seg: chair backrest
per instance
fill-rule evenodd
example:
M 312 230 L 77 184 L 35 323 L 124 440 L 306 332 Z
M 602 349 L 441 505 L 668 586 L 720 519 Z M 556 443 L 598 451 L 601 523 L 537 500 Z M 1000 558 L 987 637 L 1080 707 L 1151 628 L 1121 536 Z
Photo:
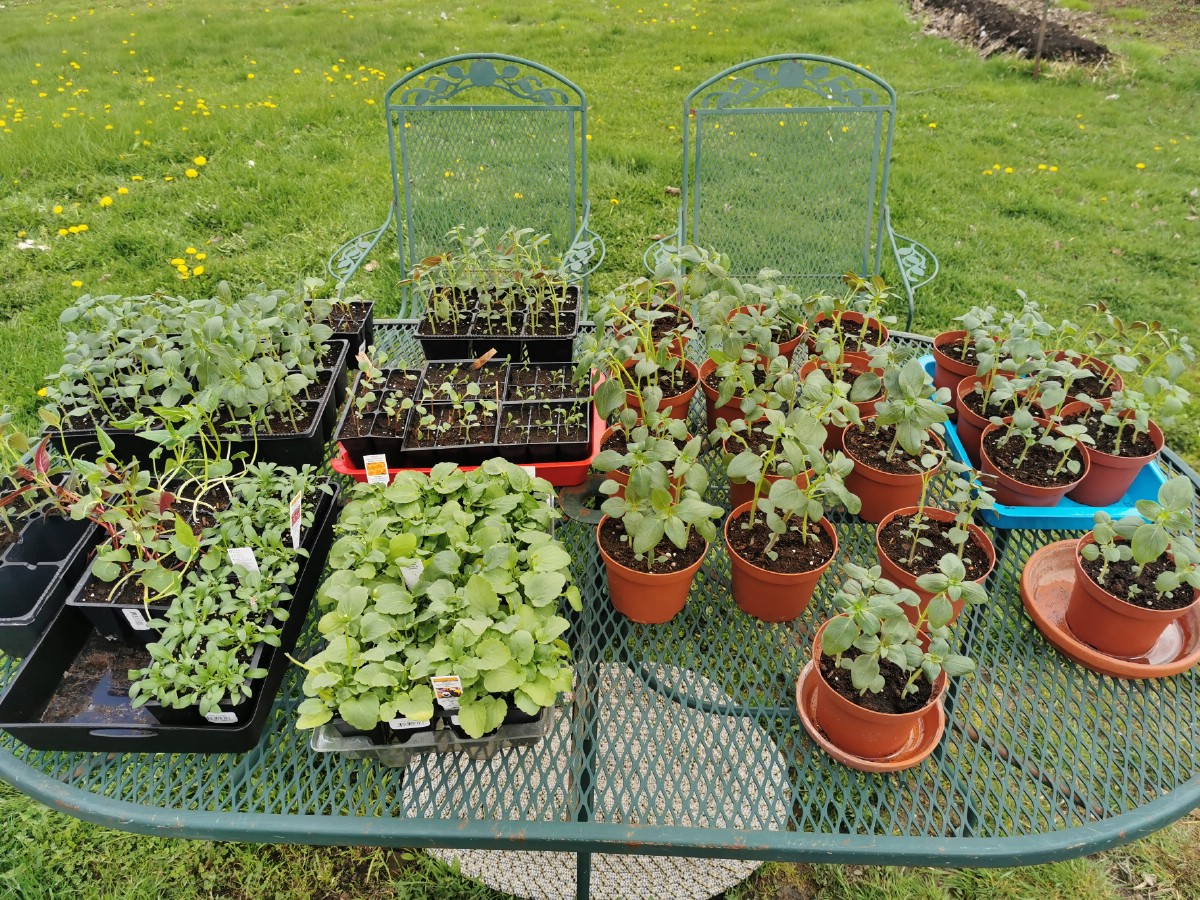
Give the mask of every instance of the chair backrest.
M 889 84 L 863 68 L 834 59 L 808 55 L 778 55 L 747 61 L 713 76 L 690 93 L 684 104 L 684 150 L 680 242 L 712 247 L 729 254 L 737 275 L 752 276 L 763 268 L 779 269 L 799 291 L 807 284 L 814 290 L 836 286 L 842 273 L 879 274 L 885 240 L 885 205 L 896 96 Z
M 550 251 L 563 255 L 571 246 L 580 225 L 587 194 L 586 135 L 586 97 L 577 86 L 551 70 L 528 60 L 497 54 L 465 54 L 432 62 L 411 72 L 390 87 L 385 96 L 400 262 L 404 271 L 442 247 L 446 233 L 455 226 L 486 227 L 497 237 L 508 227 L 528 227 L 551 236 Z M 418 312 L 406 291 L 407 315 Z

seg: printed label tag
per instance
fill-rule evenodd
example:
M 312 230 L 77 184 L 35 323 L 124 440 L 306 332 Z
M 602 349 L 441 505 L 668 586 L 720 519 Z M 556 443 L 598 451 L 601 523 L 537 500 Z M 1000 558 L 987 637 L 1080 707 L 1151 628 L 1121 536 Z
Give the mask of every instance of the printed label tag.
M 430 679 L 438 705 L 445 710 L 459 710 L 459 699 L 462 694 L 462 685 L 459 676 L 451 675 L 449 676 L 431 676 Z
M 414 589 L 423 572 L 423 565 L 419 562 L 412 565 L 402 568 L 401 573 L 407 586 L 410 590 Z
M 429 723 L 426 721 L 404 718 L 396 718 L 389 721 L 390 727 L 395 730 L 408 730 L 426 727 Z
M 367 483 L 386 485 L 390 483 L 386 454 L 364 455 L 363 462 L 367 477 Z
M 237 715 L 232 712 L 218 711 L 205 714 L 205 719 L 212 724 L 225 725 L 237 724 L 238 720 Z
M 228 553 L 231 564 L 236 566 L 240 566 L 250 572 L 257 573 L 260 571 L 253 549 L 249 547 L 229 548 Z
M 303 497 L 302 492 L 292 498 L 290 505 L 290 523 L 292 543 L 294 549 L 300 549 L 300 544 L 301 523 L 302 515 L 302 501 Z
M 139 631 L 145 631 L 150 630 L 149 624 L 141 611 L 136 609 L 123 609 L 122 611 L 126 620 L 133 629 Z
M 451 723 L 456 726 L 460 726 L 460 717 L 457 715 L 452 715 L 450 718 Z

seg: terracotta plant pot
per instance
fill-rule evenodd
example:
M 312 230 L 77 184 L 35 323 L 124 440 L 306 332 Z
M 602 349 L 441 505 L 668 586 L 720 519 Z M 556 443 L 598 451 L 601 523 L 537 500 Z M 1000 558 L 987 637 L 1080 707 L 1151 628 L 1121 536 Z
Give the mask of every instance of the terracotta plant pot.
M 1147 455 L 1134 457 L 1116 456 L 1085 445 L 1082 449 L 1089 463 L 1088 471 L 1079 484 L 1067 493 L 1067 497 L 1075 502 L 1090 506 L 1102 507 L 1118 503 L 1125 495 L 1143 467 L 1158 456 L 1165 443 L 1164 435 L 1156 423 L 1149 421 L 1149 434 L 1155 449 Z M 1077 410 L 1086 409 L 1086 404 L 1074 403 L 1064 407 L 1062 411 L 1063 416 L 1073 415 Z
M 987 383 L 989 376 L 969 375 L 962 378 L 955 388 L 956 430 L 958 436 L 973 466 L 978 468 L 981 462 L 980 451 L 980 443 L 983 431 L 990 423 L 990 419 L 979 415 L 965 405 L 963 398 L 972 392 L 976 385 Z
M 827 436 L 822 448 L 827 452 L 831 452 L 842 449 L 842 435 L 844 428 L 829 424 L 825 424 Z M 880 395 L 867 401 L 860 402 L 855 404 L 859 411 L 860 417 L 867 417 L 875 414 L 875 405 L 884 399 L 885 394 L 881 390 Z M 847 361 L 851 363 L 847 375 L 850 380 L 868 371 L 867 365 L 854 364 L 865 358 L 857 354 L 847 354 Z M 810 359 L 803 364 L 798 371 L 798 377 L 801 383 L 810 374 L 821 366 L 821 362 L 815 359 Z M 883 371 L 879 369 L 870 369 L 882 378 Z
M 731 563 L 732 595 L 739 608 L 750 615 L 767 622 L 783 622 L 792 621 L 803 613 L 810 601 L 820 578 L 829 567 L 837 553 L 838 544 L 835 530 L 824 517 L 817 525 L 833 540 L 834 552 L 826 562 L 814 570 L 797 573 L 779 573 L 752 564 L 739 554 L 729 543 L 730 525 L 750 512 L 749 502 L 737 506 L 727 519 L 724 530 L 726 546 Z
M 664 411 L 672 418 L 682 420 L 687 418 L 691 401 L 700 383 L 698 367 L 689 360 L 684 360 L 684 368 L 693 375 L 695 382 L 689 389 L 680 394 L 672 396 L 664 396 L 661 404 L 660 411 Z M 639 399 L 636 394 L 626 391 L 626 403 L 628 407 L 636 410 L 640 416 L 641 412 Z
M 783 342 L 778 343 L 780 354 L 784 356 L 791 362 L 796 349 L 805 337 L 807 330 L 806 325 L 800 324 L 795 336 Z M 732 320 L 737 314 L 764 310 L 765 304 L 754 304 L 738 307 L 731 311 L 726 318 L 727 322 Z M 760 354 L 760 358 L 766 359 L 765 354 Z
M 706 401 L 706 418 L 707 428 L 709 432 L 715 431 L 717 418 L 722 418 L 729 422 L 745 418 L 741 408 L 741 397 L 736 395 L 727 403 L 719 407 L 716 405 L 720 391 L 710 386 L 704 379 L 716 371 L 717 365 L 714 360 L 708 359 L 699 367 L 700 388 L 704 393 Z
M 897 509 L 915 506 L 920 500 L 923 479 L 921 473 L 914 471 L 910 474 L 898 474 L 884 471 L 853 455 L 846 445 L 846 439 L 850 429 L 843 429 L 841 449 L 854 461 L 854 468 L 845 480 L 845 487 L 863 502 L 858 516 L 867 522 L 878 523 Z M 939 449 L 943 448 L 942 441 L 935 435 L 929 435 Z M 867 428 L 875 417 L 869 416 L 863 419 L 863 429 Z
M 866 326 L 861 347 L 875 347 L 885 345 L 891 337 L 887 328 L 878 320 L 872 317 L 866 317 L 859 313 L 849 311 L 842 314 L 840 318 L 842 322 L 854 322 Z M 803 338 L 810 353 L 816 353 L 816 333 L 820 331 L 824 324 L 834 318 L 830 314 L 820 313 L 812 319 L 808 334 Z
M 610 556 L 600 542 L 600 531 L 608 520 L 608 516 L 603 516 L 597 527 L 597 543 L 606 568 L 609 591 L 613 606 L 632 621 L 647 624 L 658 624 L 668 622 L 683 609 L 694 578 L 709 548 L 688 568 L 673 573 L 657 574 L 625 567 Z
M 918 507 L 912 506 L 894 510 L 879 523 L 876 533 L 876 549 L 883 576 L 899 586 L 914 591 L 922 602 L 918 608 L 905 605 L 903 608 L 910 621 L 916 624 L 919 613 L 923 612 L 933 594 L 920 588 L 917 584 L 917 575 L 910 572 L 886 553 L 879 539 L 880 532 L 894 519 L 910 517 L 918 512 Z M 969 539 L 984 551 L 988 559 L 988 569 L 973 580 L 982 585 L 996 565 L 996 551 L 993 543 L 985 532 L 973 523 L 968 523 Z M 952 511 L 926 506 L 922 511 L 925 517 L 944 523 L 953 522 L 955 516 Z M 953 612 L 952 623 L 963 612 L 965 600 L 952 601 Z
M 933 339 L 932 352 L 935 361 L 934 384 L 936 388 L 948 388 L 953 396 L 958 383 L 964 378 L 975 374 L 977 369 L 974 365 L 962 362 L 957 356 L 946 354 L 943 349 L 954 342 L 964 338 L 969 334 L 966 330 L 955 330 L 940 333 Z
M 899 752 L 904 746 L 913 730 L 932 707 L 940 704 L 946 685 L 946 674 L 942 672 L 935 683 L 929 702 L 923 708 L 902 714 L 879 713 L 859 706 L 841 695 L 826 682 L 820 671 L 821 639 L 828 622 L 818 630 L 813 643 L 813 656 L 817 698 L 815 711 L 818 724 L 829 740 L 842 750 L 860 758 L 880 759 Z
M 1074 555 L 1075 576 L 1065 615 L 1066 623 L 1076 638 L 1111 656 L 1130 658 L 1141 657 L 1151 650 L 1167 627 L 1193 610 L 1200 601 L 1200 590 L 1195 590 L 1192 603 L 1178 610 L 1159 610 L 1140 608 L 1117 597 L 1095 582 L 1082 567 L 1079 549 L 1094 540 L 1089 532 L 1080 539 Z
M 993 492 L 995 503 L 1012 506 L 1055 506 L 1086 477 L 1090 468 L 1087 454 L 1082 452 L 1083 462 L 1079 475 L 1071 482 L 1060 487 L 1044 487 L 1024 483 L 1000 471 L 988 454 L 984 442 L 988 435 L 1004 426 L 990 424 L 984 429 L 981 441 L 981 471 L 986 475 L 994 476 L 995 484 Z M 1034 419 L 1044 429 L 1049 427 L 1048 421 L 1044 419 Z

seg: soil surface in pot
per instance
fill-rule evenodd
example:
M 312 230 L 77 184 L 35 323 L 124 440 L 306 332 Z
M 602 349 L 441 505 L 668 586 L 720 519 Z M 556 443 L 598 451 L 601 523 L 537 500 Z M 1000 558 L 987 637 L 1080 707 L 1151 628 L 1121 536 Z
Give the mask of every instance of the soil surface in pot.
M 456 389 L 464 387 L 473 382 L 480 386 L 482 397 L 498 397 L 499 387 L 504 374 L 500 366 L 493 365 L 485 365 L 473 370 L 471 361 L 460 364 L 436 364 L 427 366 L 423 386 L 427 389 L 436 394 L 443 384 L 448 384 Z
M 235 432 L 240 438 L 249 439 L 256 434 L 260 437 L 267 435 L 280 435 L 287 436 L 305 434 L 313 425 L 317 410 L 306 405 L 292 410 L 290 414 L 279 411 L 270 411 L 265 419 L 258 422 L 253 430 L 245 427 L 238 427 Z M 219 428 L 230 424 L 236 418 L 226 409 L 219 409 L 213 417 L 214 424 Z
M 973 390 L 966 393 L 961 397 L 964 405 L 974 413 L 986 419 L 996 415 L 1002 418 L 1010 416 L 1015 412 L 1016 402 L 1007 400 L 1002 402 L 993 401 L 989 403 L 985 413 L 984 406 L 984 394 Z
M 1194 589 L 1185 584 L 1160 597 L 1155 590 L 1155 581 L 1160 573 L 1174 569 L 1172 563 L 1166 558 L 1152 561 L 1143 567 L 1140 574 L 1136 573 L 1133 561 L 1116 561 L 1109 564 L 1107 577 L 1103 583 L 1098 580 L 1103 561 L 1100 557 L 1095 560 L 1080 559 L 1082 567 L 1095 583 L 1123 602 L 1140 609 L 1175 610 L 1185 608 L 1194 601 Z M 1130 588 L 1136 585 L 1138 601 L 1128 600 Z
M 653 567 L 648 569 L 645 561 L 636 559 L 629 541 L 621 539 L 627 536 L 621 520 L 607 519 L 600 528 L 599 537 L 600 543 L 611 558 L 628 568 L 638 571 L 656 574 L 667 574 L 683 570 L 695 563 L 705 553 L 706 541 L 692 528 L 686 547 L 681 551 L 665 537 L 656 550 L 658 556 Z
M 901 714 L 918 710 L 927 704 L 932 694 L 932 684 L 922 676 L 917 679 L 914 692 L 902 697 L 901 692 L 909 677 L 897 666 L 887 659 L 880 661 L 880 672 L 885 682 L 885 688 L 877 693 L 861 694 L 854 688 L 849 670 L 840 668 L 832 657 L 822 654 L 819 661 L 820 671 L 826 682 L 843 697 L 862 708 L 889 714 Z M 861 653 L 852 646 L 842 657 L 847 660 L 853 660 Z
M 845 448 L 853 458 L 881 471 L 898 475 L 916 475 L 923 471 L 919 466 L 919 460 L 915 460 L 898 444 L 890 459 L 887 455 L 895 436 L 895 428 L 891 426 L 883 426 L 878 429 L 849 427 L 844 433 Z M 918 468 L 914 468 L 913 463 L 917 463 Z
M 471 446 L 482 443 L 490 443 L 496 422 L 496 414 L 480 410 L 477 414 L 479 422 L 469 425 L 462 422 L 463 411 L 450 409 L 434 411 L 434 424 L 420 430 L 419 435 L 416 430 L 410 428 L 406 446 L 416 448 L 423 448 Z
M 715 391 L 719 391 L 721 386 L 722 379 L 718 374 L 718 369 L 714 370 L 706 374 L 703 379 L 705 384 Z M 756 386 L 761 386 L 765 383 L 766 377 L 766 373 L 761 365 L 755 364 L 753 371 L 753 379 Z M 735 393 L 731 401 L 740 399 L 742 395 L 739 393 Z
M 479 309 L 471 330 L 471 334 L 498 335 L 515 335 L 520 333 L 524 325 L 524 309 L 519 305 L 509 312 L 502 304 L 492 303 Z
M 127 722 L 130 717 L 128 694 L 131 683 L 128 671 L 145 668 L 150 662 L 150 656 L 144 647 L 110 642 L 97 633 L 93 633 L 64 675 L 38 719 L 41 723 L 56 723 L 69 722 L 86 713 L 88 721 L 102 724 L 106 721 L 117 723 Z
M 880 332 L 866 323 L 842 319 L 839 324 L 841 333 L 843 337 L 842 346 L 844 351 L 851 352 L 858 352 L 868 348 L 879 346 L 882 336 Z M 819 332 L 824 329 L 838 330 L 834 325 L 832 320 L 826 320 L 817 324 L 816 331 Z
M 673 308 L 656 306 L 651 308 L 666 314 L 652 322 L 651 331 L 654 342 L 658 344 L 670 334 L 684 331 L 692 327 L 691 319 L 682 313 Z M 627 326 L 618 330 L 619 335 L 629 334 L 630 328 Z M 630 307 L 630 316 L 636 315 Z
M 1070 451 L 1070 458 L 1079 463 L 1080 469 L 1074 474 L 1064 466 L 1057 474 L 1051 474 L 1061 458 L 1061 453 L 1040 443 L 1031 447 L 1019 469 L 1015 464 L 1022 452 L 1025 443 L 1016 434 L 1003 446 L 998 445 L 1005 432 L 1004 427 L 987 434 L 984 438 L 984 445 L 989 456 L 998 469 L 1010 477 L 1025 484 L 1040 487 L 1060 487 L 1077 481 L 1084 462 L 1082 452 L 1077 446 Z
M 964 336 L 938 346 L 939 351 L 944 355 L 963 364 L 978 368 L 978 360 L 973 343 L 970 338 Z M 964 344 L 967 344 L 964 356 Z
M 695 374 L 685 367 L 681 366 L 670 372 L 659 372 L 657 378 L 657 384 L 661 388 L 664 399 L 674 398 L 685 393 L 696 385 L 697 380 Z
M 976 580 L 986 572 L 989 566 L 988 555 L 971 539 L 967 539 L 960 557 L 957 546 L 952 543 L 947 534 L 954 528 L 954 522 L 941 522 L 925 516 L 921 517 L 920 540 L 930 542 L 918 544 L 912 563 L 907 562 L 912 548 L 913 536 L 910 530 L 915 516 L 897 516 L 879 530 L 878 539 L 883 549 L 898 566 L 914 575 L 919 575 L 937 571 L 938 562 L 947 552 L 959 556 L 965 567 L 968 579 Z
M 366 305 L 351 302 L 343 304 L 335 304 L 325 322 L 337 333 L 346 334 L 351 333 L 357 333 L 367 320 L 369 310 Z
M 538 313 L 536 320 L 531 316 L 522 332 L 522 336 L 536 336 L 540 337 L 564 335 L 568 336 L 576 331 L 576 317 L 575 313 L 560 312 L 558 323 L 556 325 L 553 310 Z
M 506 422 L 500 427 L 497 443 L 511 445 L 521 445 L 539 443 L 576 443 L 586 440 L 586 427 L 582 425 L 561 426 L 552 424 L 546 425 L 531 424 L 525 425 Z
M 777 554 L 777 559 L 772 559 L 763 552 L 772 535 L 763 515 L 757 513 L 753 527 L 744 529 L 745 515 L 734 521 L 728 532 L 729 540 L 733 548 L 747 561 L 758 567 L 782 574 L 793 574 L 812 571 L 824 564 L 834 555 L 834 544 L 824 530 L 814 523 L 809 522 L 806 541 L 798 527 L 781 536 L 772 551 Z
M 1083 411 L 1064 417 L 1064 424 L 1083 423 L 1087 428 L 1088 434 L 1092 436 L 1094 441 L 1094 449 L 1110 455 L 1130 458 L 1150 455 L 1155 451 L 1154 442 L 1147 431 L 1134 435 L 1132 427 L 1127 427 L 1121 440 L 1120 453 L 1116 452 L 1116 443 L 1118 436 L 1118 428 L 1104 424 L 1092 411 Z

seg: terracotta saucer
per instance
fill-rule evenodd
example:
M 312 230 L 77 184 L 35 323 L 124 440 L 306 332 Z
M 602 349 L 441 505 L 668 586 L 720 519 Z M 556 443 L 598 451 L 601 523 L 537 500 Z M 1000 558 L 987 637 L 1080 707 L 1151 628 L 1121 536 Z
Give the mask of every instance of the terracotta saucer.
M 888 773 L 903 770 L 915 766 L 931 755 L 943 736 L 946 723 L 945 713 L 940 703 L 934 706 L 914 727 L 903 748 L 890 756 L 879 758 L 869 758 L 852 755 L 840 749 L 829 740 L 816 722 L 815 713 L 816 697 L 814 663 L 810 660 L 801 673 L 796 685 L 797 708 L 803 725 L 814 741 L 833 759 L 851 768 L 871 773 Z
M 1072 660 L 1097 673 L 1125 679 L 1161 678 L 1184 672 L 1200 661 L 1200 610 L 1196 608 L 1169 626 L 1146 655 L 1133 658 L 1110 656 L 1083 642 L 1073 635 L 1066 622 L 1065 615 L 1075 575 L 1074 558 L 1077 540 L 1064 540 L 1045 546 L 1034 553 L 1026 563 L 1021 579 L 1021 597 L 1026 610 L 1038 629 L 1059 651 Z

